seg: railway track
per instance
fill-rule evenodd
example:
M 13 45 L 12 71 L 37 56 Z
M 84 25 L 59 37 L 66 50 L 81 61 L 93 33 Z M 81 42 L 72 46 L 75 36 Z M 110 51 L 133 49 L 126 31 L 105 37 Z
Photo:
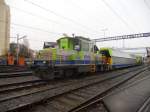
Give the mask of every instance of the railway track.
M 29 71 L 25 71 L 13 72 L 9 73 L 5 72 L 6 73 L 0 73 L 0 78 L 7 78 L 16 77 L 27 76 L 32 74 L 32 71 L 31 71 L 27 70 Z
M 0 66 L 0 71 L 4 71 L 2 72 L 0 72 L 0 89 L 1 89 L 5 86 L 7 89 L 7 86 L 12 85 L 16 85 L 20 83 L 24 83 L 34 81 L 34 82 L 40 80 L 38 77 L 36 77 L 33 75 L 31 70 L 26 67 L 14 66 Z
M 29 88 L 33 86 L 42 85 L 46 84 L 48 82 L 46 82 L 42 80 L 34 80 L 32 81 L 28 81 L 17 83 L 9 84 L 0 86 L 0 92 L 1 94 L 4 93 L 12 91 L 17 91 L 18 89 L 22 89 Z
M 24 82 L 24 83 L 27 82 L 32 81 L 36 81 L 40 80 L 40 79 L 32 74 L 32 71 L 28 71 L 30 70 L 26 71 L 19 72 L 7 73 L 0 73 L 0 90 L 1 88 L 1 87 L 9 85 L 13 84 L 11 85 L 13 85 Z
M 132 74 L 128 74 L 128 76 L 123 76 L 114 78 L 107 80 L 103 81 L 105 82 L 100 82 L 93 85 L 93 84 L 86 87 L 81 88 L 77 90 L 74 90 L 59 96 L 48 100 L 43 106 L 40 105 L 28 111 L 33 112 L 35 112 L 40 111 L 43 107 L 43 112 L 49 112 L 47 111 L 54 112 L 76 112 L 80 110 L 84 105 L 89 104 L 92 100 L 96 100 L 97 98 L 101 96 L 101 97 L 105 95 L 111 90 L 119 86 L 120 86 L 120 84 L 124 83 L 135 76 L 136 75 L 140 73 L 138 72 L 137 71 L 134 75 Z M 47 109 L 44 109 L 45 108 Z
M 20 66 L 0 66 L 0 86 L 4 84 L 16 83 L 15 82 L 15 80 L 17 84 L 18 80 L 20 82 L 22 80 L 26 80 L 27 82 L 27 79 L 33 79 L 32 75 L 32 71 L 26 67 Z
M 16 79 L 17 78 L 15 77 L 19 78 L 23 75 L 17 74 L 21 76 L 11 76 L 10 74 L 10 78 L 6 76 L 8 76 L 9 75 L 3 76 L 5 77 L 1 79 L 0 88 L 1 93 L 3 90 L 8 90 L 6 89 L 11 90 L 13 90 L 13 88 L 16 89 L 16 88 L 20 88 L 20 89 L 25 87 L 26 84 L 28 88 L 30 85 L 30 84 L 35 83 L 41 82 L 45 82 L 45 83 L 43 83 L 44 84 L 46 83 L 47 84 L 49 84 L 53 85 L 58 83 L 61 84 L 59 79 L 58 81 L 56 80 L 49 81 L 53 83 L 51 83 L 47 82 L 47 83 L 46 82 L 46 81 L 41 80 L 38 78 L 34 76 L 34 78 L 31 74 L 29 75 L 24 75 L 27 77 L 23 77 L 24 81 L 22 82 L 20 82 L 20 79 Z M 125 70 L 118 70 L 117 72 L 118 74 L 120 73 L 127 72 L 126 68 Z M 61 80 L 62 84 L 67 84 L 63 82 L 67 82 L 66 81 L 68 82 L 66 83 L 71 82 L 69 79 L 62 81 L 63 79 Z M 114 72 L 114 73 L 117 71 L 114 71 L 111 73 L 107 73 L 108 75 L 112 75 L 113 73 Z M 97 76 L 92 76 L 92 79 L 97 78 Z M 16 83 L 13 83 L 13 78 L 14 79 L 15 79 Z M 27 78 L 29 80 L 24 80 Z M 17 80 L 19 80 L 19 82 L 16 81 Z M 1 82 L 5 82 L 4 84 Z M 90 77 L 87 78 L 87 79 L 89 78 L 90 80 Z M 33 87 L 35 87 L 34 84 Z M 8 82 L 10 83 L 5 83 Z M 86 77 L 85 79 L 86 81 Z M 74 79 L 73 81 L 75 81 Z M 7 80 L 4 80 L 5 79 Z M 11 80 L 8 80 L 9 79 Z
M 133 109 L 130 108 L 136 108 L 137 108 L 138 111 L 136 112 L 149 112 L 150 108 L 149 101 L 150 103 L 150 99 L 148 96 L 148 99 L 144 101 L 143 105 L 142 104 L 140 108 L 135 106 L 134 103 L 136 103 L 136 102 L 130 101 L 129 100 L 129 105 L 131 106 L 128 106 L 124 104 L 124 107 L 120 105 L 121 107 L 117 109 L 112 111 L 112 109 L 111 110 L 111 111 L 110 110 L 104 102 L 106 97 L 107 100 L 107 96 L 111 95 L 112 94 L 118 93 L 123 90 L 127 88 L 129 88 L 133 86 L 133 87 L 139 84 L 140 83 L 144 83 L 145 80 L 150 80 L 150 76 L 149 75 L 150 71 L 149 70 L 145 70 L 145 71 L 140 74 L 142 75 L 138 75 L 133 78 L 130 80 L 129 80 L 120 86 L 116 88 L 114 89 L 116 90 L 111 91 L 107 94 L 96 97 L 91 99 L 87 102 L 81 106 L 80 106 L 71 112 L 121 112 L 123 111 L 123 112 L 131 112 L 129 111 L 133 112 Z M 142 93 L 139 93 L 137 90 L 137 94 L 141 94 L 139 95 L 141 96 L 145 94 L 143 92 L 145 92 L 144 90 L 140 90 L 143 91 Z M 133 95 L 129 93 L 131 92 L 132 93 L 131 91 L 126 91 L 128 95 Z M 133 99 L 134 99 L 133 97 L 129 96 L 127 96 L 126 101 L 124 102 L 126 102 L 128 97 Z M 137 102 L 138 101 L 139 96 L 134 96 L 137 98 Z M 123 109 L 124 108 L 129 108 L 128 109 L 128 111 L 124 109 L 124 111 Z M 141 101 L 145 99 L 143 98 L 144 99 L 140 99 L 140 102 L 143 102 Z M 122 107 L 122 110 L 118 110 Z M 112 106 L 111 109 L 112 108 L 116 108 Z M 116 103 L 114 100 L 113 103 Z M 134 109 L 135 111 L 136 109 Z
M 24 66 L 0 66 L 0 73 L 4 73 L 8 72 L 6 73 L 17 72 L 28 71 L 30 69 L 28 67 Z
M 143 67 L 136 67 L 136 69 L 134 68 L 133 70 L 133 68 L 129 71 L 127 71 L 113 75 L 104 75 L 103 77 L 99 78 L 96 76 L 91 77 L 84 80 L 77 80 L 73 82 L 71 80 L 70 82 L 55 84 L 57 85 L 42 84 L 42 86 L 36 85 L 25 88 L 26 87 L 20 87 L 18 90 L 17 88 L 13 89 L 9 89 L 8 91 L 6 90 L 7 89 L 3 90 L 8 92 L 2 92 L 0 95 L 0 108 L 1 108 L 0 112 L 10 111 L 14 111 L 16 110 L 24 108 L 22 107 L 27 107 L 31 105 L 36 104 L 35 109 L 37 109 L 42 106 L 37 105 L 46 100 L 46 105 L 50 105 L 47 107 L 54 107 L 50 109 L 53 112 L 62 112 L 73 111 L 79 104 L 80 103 L 84 103 L 92 97 L 97 95 L 97 93 L 101 94 L 108 90 L 109 90 L 115 87 L 132 78 L 142 71 L 137 69 L 141 69 Z M 132 73 L 130 73 L 134 71 L 136 72 Z M 65 102 L 67 104 L 64 106 Z M 31 110 L 29 111 L 33 111 L 35 110 Z M 45 106 L 45 103 L 41 103 L 44 104 Z M 44 109 L 43 112 L 45 111 Z

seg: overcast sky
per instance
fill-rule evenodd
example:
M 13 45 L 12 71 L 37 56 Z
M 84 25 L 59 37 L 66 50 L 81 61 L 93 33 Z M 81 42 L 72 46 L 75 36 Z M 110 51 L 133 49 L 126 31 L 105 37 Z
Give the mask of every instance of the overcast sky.
M 29 40 L 31 49 L 41 49 L 44 41 L 55 41 L 62 36 L 63 33 L 70 35 L 74 34 L 77 35 L 81 35 L 92 39 L 104 37 L 104 28 L 105 30 L 106 36 L 113 36 L 138 33 L 150 32 L 150 0 L 6 0 L 6 3 L 10 6 L 11 10 L 11 37 L 17 36 L 15 34 L 20 34 L 21 36 L 26 35 Z M 150 46 L 150 38 L 140 38 L 142 39 L 137 39 L 125 40 L 125 47 L 137 47 Z M 115 41 L 98 43 L 98 46 L 119 47 L 123 47 L 122 40 Z M 13 38 L 11 41 L 15 41 Z

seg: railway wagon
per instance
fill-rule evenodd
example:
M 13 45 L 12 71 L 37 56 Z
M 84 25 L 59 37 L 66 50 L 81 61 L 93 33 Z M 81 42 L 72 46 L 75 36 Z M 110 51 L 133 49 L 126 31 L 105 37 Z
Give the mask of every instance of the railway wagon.
M 58 77 L 62 77 L 74 75 L 82 73 L 93 72 L 101 68 L 101 55 L 98 50 L 98 49 L 93 43 L 90 39 L 78 36 L 74 37 L 63 37 L 57 40 L 58 48 L 47 48 L 40 51 L 39 52 L 36 59 L 34 60 L 33 65 L 32 67 L 36 74 L 40 74 L 40 77 L 54 79 L 52 78 Z
M 137 65 L 142 64 L 142 57 L 140 56 L 135 55 L 130 53 L 124 52 L 117 49 L 109 48 L 102 48 L 101 47 L 100 52 L 104 58 L 103 60 L 104 60 L 106 64 L 106 68 L 105 69 L 109 70 L 113 69 L 126 67 L 133 66 Z

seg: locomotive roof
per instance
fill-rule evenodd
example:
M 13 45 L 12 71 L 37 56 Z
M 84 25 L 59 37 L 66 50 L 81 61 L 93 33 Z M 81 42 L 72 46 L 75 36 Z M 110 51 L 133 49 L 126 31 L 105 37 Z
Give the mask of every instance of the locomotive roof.
M 45 48 L 56 47 L 57 45 L 57 43 L 55 42 L 44 42 L 44 44 L 43 48 Z
M 73 37 L 63 37 L 57 40 L 59 40 L 64 38 L 73 39 L 80 39 L 81 40 L 92 41 L 88 38 L 87 38 L 80 36 L 77 36 Z
M 88 38 L 86 38 L 81 36 L 77 36 L 74 38 L 83 39 L 81 40 L 92 41 Z

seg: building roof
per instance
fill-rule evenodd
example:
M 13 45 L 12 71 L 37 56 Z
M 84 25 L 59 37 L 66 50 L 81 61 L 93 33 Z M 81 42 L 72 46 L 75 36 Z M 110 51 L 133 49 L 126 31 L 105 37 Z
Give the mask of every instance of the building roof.
M 55 42 L 44 42 L 44 44 L 43 48 L 55 48 L 57 45 L 57 43 Z

